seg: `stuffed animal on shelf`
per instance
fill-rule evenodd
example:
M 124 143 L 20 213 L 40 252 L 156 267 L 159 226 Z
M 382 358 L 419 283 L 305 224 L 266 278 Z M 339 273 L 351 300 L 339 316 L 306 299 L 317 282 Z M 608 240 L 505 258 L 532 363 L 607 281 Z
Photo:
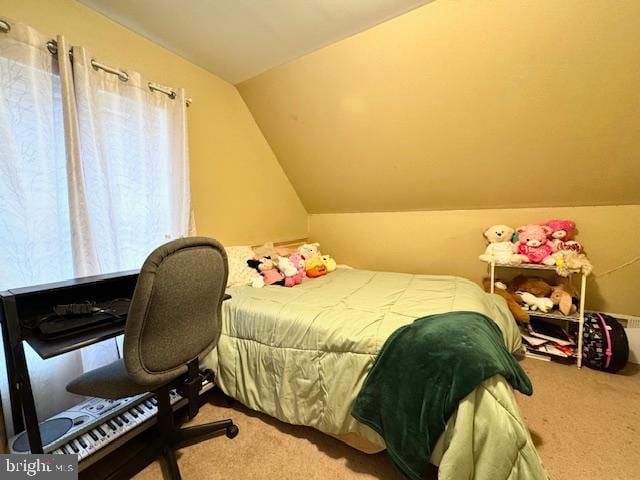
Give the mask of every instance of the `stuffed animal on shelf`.
M 523 262 L 526 257 L 516 253 L 516 247 L 511 241 L 514 233 L 514 229 L 505 225 L 493 225 L 486 230 L 483 234 L 485 238 L 489 243 L 484 253 L 479 256 L 479 259 L 488 263 L 494 262 L 503 265 L 518 265 Z
M 551 233 L 551 228 L 545 225 L 528 224 L 517 228 L 518 237 L 517 246 L 518 253 L 524 256 L 524 261 L 528 263 L 551 265 L 555 265 L 556 260 L 552 255 L 555 251 L 555 247 L 548 237 Z
M 311 278 L 314 278 L 322 276 L 328 273 L 327 267 L 326 267 L 321 258 L 316 256 L 312 258 L 305 260 L 305 267 L 306 275 Z
M 531 293 L 533 295 L 537 297 L 548 297 L 552 294 L 553 287 L 542 278 L 533 276 L 518 275 L 510 283 L 509 287 L 512 292 L 516 292 L 518 291 Z
M 503 282 L 496 281 L 494 285 L 494 293 L 504 298 L 510 311 L 517 322 L 521 324 L 526 324 L 530 322 L 529 314 L 521 307 L 522 299 L 509 290 Z M 482 280 L 484 289 L 488 294 L 491 290 L 490 279 L 486 278 Z
M 320 257 L 327 270 L 327 272 L 332 272 L 336 269 L 337 265 L 335 260 L 329 255 L 321 255 Z
M 567 291 L 563 285 L 558 285 L 553 287 L 552 292 L 550 298 L 553 304 L 558 307 L 559 311 L 564 315 L 571 315 L 576 313 L 577 307 L 573 303 L 571 294 Z
M 554 255 L 556 266 L 556 273 L 561 276 L 566 277 L 573 273 L 581 273 L 585 275 L 590 275 L 592 271 L 593 267 L 591 263 L 588 259 L 585 254 L 576 252 L 571 250 L 562 250 Z
M 568 250 L 575 251 L 579 253 L 582 251 L 582 247 L 580 243 L 572 239 L 575 232 L 576 224 L 570 220 L 550 220 L 543 224 L 551 229 L 549 236 L 554 246 L 557 251 Z
M 516 294 L 519 295 L 522 300 L 525 304 L 532 312 L 537 310 L 546 313 L 550 311 L 553 307 L 553 303 L 551 299 L 547 297 L 538 297 L 528 292 L 523 292 L 517 291 Z
M 552 285 L 547 282 L 541 277 L 529 277 L 522 275 L 518 275 L 512 281 L 510 285 L 510 290 L 530 294 L 537 298 L 550 298 L 552 306 L 556 306 L 563 315 L 570 315 L 576 312 L 576 308 L 573 304 L 572 289 L 566 280 L 557 278 L 554 282 L 557 285 Z M 548 308 L 549 302 L 544 302 L 544 307 Z M 526 303 L 525 299 L 521 299 Z

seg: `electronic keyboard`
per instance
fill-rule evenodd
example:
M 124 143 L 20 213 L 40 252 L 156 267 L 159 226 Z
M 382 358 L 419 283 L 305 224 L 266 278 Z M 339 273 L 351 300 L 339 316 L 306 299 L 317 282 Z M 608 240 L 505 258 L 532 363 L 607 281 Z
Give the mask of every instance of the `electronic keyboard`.
M 86 468 L 116 449 L 128 440 L 156 423 L 157 401 L 153 393 L 146 393 L 118 400 L 110 400 L 92 397 L 77 405 L 40 423 L 40 428 L 44 452 L 58 454 L 74 454 L 78 456 L 80 471 Z M 26 432 L 22 432 L 9 441 L 11 453 L 31 453 Z M 187 404 L 188 400 L 172 389 L 170 399 L 173 410 L 176 411 Z M 214 385 L 210 377 L 205 377 L 200 395 L 212 389 Z

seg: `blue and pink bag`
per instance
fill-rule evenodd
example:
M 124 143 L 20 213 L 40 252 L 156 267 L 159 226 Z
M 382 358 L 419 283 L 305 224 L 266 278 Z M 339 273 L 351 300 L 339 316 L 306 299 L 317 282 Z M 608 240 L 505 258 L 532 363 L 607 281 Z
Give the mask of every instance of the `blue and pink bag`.
M 606 314 L 595 312 L 586 312 L 584 322 L 583 347 L 583 364 L 594 369 L 610 372 L 617 372 L 626 366 L 629 356 L 629 345 L 625 330 L 618 320 Z

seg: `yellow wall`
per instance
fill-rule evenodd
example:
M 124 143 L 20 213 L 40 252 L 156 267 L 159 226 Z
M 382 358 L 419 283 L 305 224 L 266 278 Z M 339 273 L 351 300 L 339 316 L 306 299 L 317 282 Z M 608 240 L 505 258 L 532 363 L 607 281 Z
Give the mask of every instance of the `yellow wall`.
M 594 273 L 588 282 L 587 308 L 631 315 L 640 315 L 640 297 L 639 292 L 640 262 L 604 276 L 599 275 L 640 255 L 640 205 L 591 207 L 502 209 L 343 214 L 315 214 L 310 216 L 310 236 L 312 240 L 320 242 L 322 251 L 334 255 L 337 261 L 357 267 L 377 270 L 459 275 L 478 281 L 486 274 L 486 266 L 477 259 L 478 255 L 484 251 L 485 245 L 481 232 L 491 224 L 504 223 L 515 227 L 524 223 L 545 221 L 554 218 L 575 219 L 579 230 L 577 238 L 585 247 L 594 267 Z
M 85 45 L 100 61 L 126 69 L 130 68 L 141 72 L 147 77 L 162 84 L 184 87 L 194 102 L 188 112 L 190 146 L 192 199 L 199 234 L 214 236 L 226 244 L 257 243 L 270 239 L 277 240 L 305 237 L 307 229 L 307 214 L 300 201 L 234 86 L 109 20 L 105 17 L 72 0 L 0 0 L 0 14 L 30 25 L 47 34 L 65 34 L 72 45 Z
M 309 213 L 529 207 L 539 206 L 640 204 L 640 0 L 438 0 L 356 35 L 239 84 L 240 91 Z

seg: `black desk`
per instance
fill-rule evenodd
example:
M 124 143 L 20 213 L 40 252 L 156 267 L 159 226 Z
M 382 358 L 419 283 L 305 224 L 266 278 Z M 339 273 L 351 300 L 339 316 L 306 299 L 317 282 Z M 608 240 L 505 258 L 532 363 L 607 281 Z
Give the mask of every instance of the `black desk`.
M 55 340 L 41 338 L 36 329 L 31 327 L 35 321 L 52 312 L 54 305 L 77 303 L 88 301 L 99 303 L 108 302 L 118 298 L 131 298 L 135 289 L 139 272 L 136 270 L 75 279 L 31 287 L 8 290 L 0 293 L 0 318 L 8 380 L 12 422 L 15 435 L 26 429 L 32 453 L 43 453 L 43 447 L 24 348 L 24 342 L 28 343 L 44 360 L 97 343 L 124 334 L 125 323 L 116 324 L 108 323 L 98 328 Z M 231 298 L 228 294 L 224 294 L 223 301 Z
M 107 324 L 103 327 L 72 336 L 54 340 L 42 339 L 32 327 L 34 321 L 52 312 L 54 305 L 93 301 L 99 303 L 123 297 L 129 298 L 133 295 L 138 275 L 137 270 L 76 279 L 31 287 L 14 289 L 0 293 L 0 316 L 8 381 L 12 423 L 16 434 L 26 429 L 32 453 L 43 453 L 42 443 L 23 342 L 27 342 L 44 360 L 121 335 L 124 331 L 124 324 Z

